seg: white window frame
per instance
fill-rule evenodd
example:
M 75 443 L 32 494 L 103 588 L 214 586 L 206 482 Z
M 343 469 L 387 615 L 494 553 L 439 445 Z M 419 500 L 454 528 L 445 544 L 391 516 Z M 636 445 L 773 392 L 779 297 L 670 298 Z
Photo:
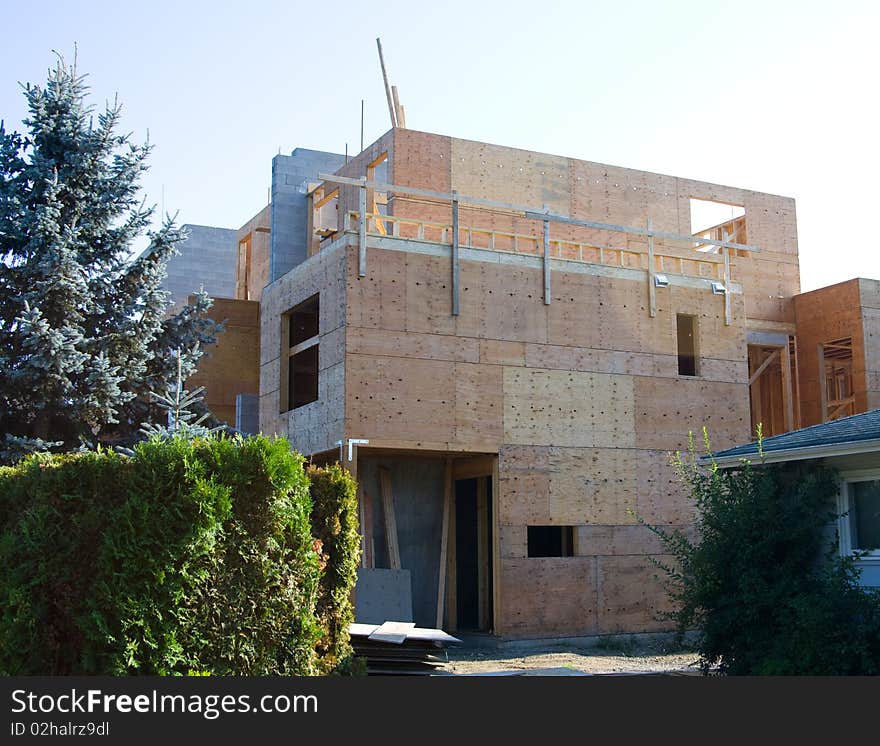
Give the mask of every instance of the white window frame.
M 852 546 L 852 524 L 850 518 L 850 490 L 849 485 L 856 482 L 873 481 L 880 481 L 880 468 L 847 471 L 841 473 L 841 480 L 837 498 L 838 516 L 838 528 L 839 550 L 842 556 L 852 556 L 859 551 L 858 563 L 880 564 L 880 549 L 868 551 L 862 550 L 854 550 Z

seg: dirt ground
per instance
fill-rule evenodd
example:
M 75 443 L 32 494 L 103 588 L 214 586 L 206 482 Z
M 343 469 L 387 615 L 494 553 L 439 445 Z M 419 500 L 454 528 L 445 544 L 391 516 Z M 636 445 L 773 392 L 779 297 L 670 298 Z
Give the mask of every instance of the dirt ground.
M 673 650 L 668 642 L 658 641 L 645 642 L 626 637 L 600 641 L 587 647 L 570 644 L 543 644 L 537 641 L 526 645 L 518 644 L 509 648 L 490 649 L 465 646 L 448 650 L 449 662 L 445 666 L 446 671 L 456 674 L 500 674 L 543 669 L 547 675 L 575 675 L 579 672 L 593 674 L 673 673 L 699 675 L 698 655 L 691 650 L 678 648 Z

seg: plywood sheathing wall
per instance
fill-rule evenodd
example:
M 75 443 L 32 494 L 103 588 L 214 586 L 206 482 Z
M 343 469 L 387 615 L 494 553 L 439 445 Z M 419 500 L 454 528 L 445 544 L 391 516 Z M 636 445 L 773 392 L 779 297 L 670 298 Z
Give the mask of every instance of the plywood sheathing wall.
M 862 316 L 862 326 L 863 352 L 859 354 L 854 350 L 853 375 L 854 379 L 860 378 L 863 370 L 865 393 L 864 410 L 859 409 L 855 411 L 866 411 L 880 407 L 880 335 L 880 281 L 862 278 L 858 280 L 860 296 L 860 308 Z M 856 406 L 861 404 L 857 393 Z
M 235 426 L 236 395 L 241 394 L 259 394 L 259 304 L 252 301 L 214 298 L 212 308 L 205 314 L 213 320 L 225 322 L 225 330 L 217 336 L 217 343 L 206 348 L 198 366 L 197 372 L 186 381 L 187 388 L 192 391 L 200 386 L 205 386 L 205 403 L 214 415 L 228 424 Z
M 796 296 L 794 300 L 798 341 L 798 372 L 800 384 L 802 426 L 820 424 L 823 420 L 818 351 L 818 345 L 851 336 L 853 348 L 853 384 L 856 412 L 864 412 L 869 408 L 869 400 L 877 401 L 873 394 L 869 397 L 865 364 L 866 359 L 880 359 L 876 357 L 866 357 L 866 353 L 880 354 L 880 341 L 877 337 L 877 319 L 880 314 L 880 296 L 873 281 L 866 281 L 865 294 L 860 294 L 860 280 L 855 279 Z M 865 334 L 871 334 L 869 345 Z M 872 406 L 880 406 L 880 400 Z
M 266 288 L 261 302 L 260 391 L 260 425 L 262 433 L 288 436 L 295 449 L 307 454 L 330 450 L 343 436 L 345 322 L 344 247 L 339 244 L 336 249 L 325 250 L 309 258 L 295 269 Z M 280 399 L 281 373 L 281 344 L 282 314 L 319 292 L 319 397 L 317 401 L 284 413 L 279 412 Z
M 254 301 L 260 301 L 262 290 L 268 282 L 269 272 L 269 261 L 271 214 L 271 206 L 267 205 L 242 227 L 237 231 L 237 240 L 239 244 L 250 237 L 250 262 L 246 269 L 239 261 L 236 276 L 236 287 L 239 298 L 244 298 L 246 293 L 246 299 Z
M 689 233 L 690 196 L 746 204 L 750 242 L 767 249 L 758 258 L 734 257 L 734 279 L 744 285 L 744 295 L 732 295 L 733 324 L 725 327 L 723 297 L 675 285 L 657 294 L 658 316 L 650 318 L 644 282 L 613 276 L 553 271 L 551 306 L 544 306 L 541 269 L 462 259 L 459 317 L 452 316 L 449 257 L 369 248 L 367 277 L 358 278 L 356 238 L 352 236 L 346 259 L 345 437 L 368 437 L 375 446 L 499 453 L 499 544 L 497 632 L 512 637 L 646 631 L 662 627 L 655 617 L 668 603 L 658 572 L 646 559 L 663 550 L 636 517 L 658 525 L 690 527 L 694 516 L 668 462 L 671 449 L 687 447 L 687 432 L 707 426 L 716 449 L 742 442 L 750 436 L 746 331 L 755 319 L 771 324 L 792 322 L 791 299 L 799 284 L 792 200 L 622 169 L 396 129 L 388 181 L 419 187 L 549 207 L 578 217 L 641 226 L 649 216 L 658 230 Z M 578 557 L 527 558 L 527 525 L 576 525 Z M 699 379 L 677 375 L 676 313 L 698 317 Z M 448 205 L 396 198 L 390 209 L 394 215 L 448 222 Z M 462 223 L 518 232 L 530 230 L 522 218 L 462 210 Z M 611 243 L 620 236 L 594 234 L 592 241 Z M 563 226 L 553 226 L 553 236 L 566 237 Z
M 393 130 L 394 158 L 388 174 L 395 183 L 519 204 L 540 208 L 545 203 L 550 209 L 576 218 L 644 228 L 649 218 L 657 231 L 690 234 L 690 201 L 692 197 L 744 206 L 748 241 L 762 249 L 759 254 L 733 257 L 733 280 L 743 283 L 746 316 L 753 320 L 793 323 L 791 299 L 800 290 L 795 205 L 791 198 L 608 165 L 407 130 Z M 542 227 L 539 223 L 500 213 L 462 209 L 461 225 L 538 236 Z M 554 224 L 551 231 L 554 238 L 590 242 L 620 248 L 642 245 L 643 239 L 617 233 Z M 449 205 L 426 205 L 423 201 L 398 198 L 390 211 L 397 216 L 451 222 Z
M 740 296 L 736 296 L 739 324 L 725 328 L 720 297 L 674 286 L 659 304 L 657 318 L 648 317 L 642 283 L 582 274 L 554 273 L 554 300 L 550 307 L 542 304 L 540 271 L 463 260 L 461 315 L 451 317 L 447 259 L 417 254 L 369 249 L 367 278 L 357 277 L 356 248 L 351 247 L 347 267 L 346 437 L 362 437 L 403 447 L 500 452 L 501 594 L 500 630 L 512 636 L 656 630 L 655 610 L 663 608 L 665 594 L 654 569 L 645 560 L 645 550 L 656 551 L 647 534 L 627 545 L 641 531 L 629 510 L 655 524 L 686 526 L 693 522 L 689 504 L 682 496 L 668 462 L 669 448 L 686 447 L 687 431 L 707 425 L 718 448 L 746 440 L 749 428 L 747 368 Z M 525 559 L 526 525 L 579 525 L 581 558 Z M 697 314 L 703 376 L 697 380 L 678 377 L 675 349 L 675 312 Z M 587 530 L 600 527 L 609 531 L 625 526 L 630 533 L 618 533 L 614 553 L 608 557 Z M 596 611 L 586 615 L 569 613 L 578 602 Z M 556 572 L 559 563 L 571 572 Z M 529 603 L 542 610 L 536 617 Z

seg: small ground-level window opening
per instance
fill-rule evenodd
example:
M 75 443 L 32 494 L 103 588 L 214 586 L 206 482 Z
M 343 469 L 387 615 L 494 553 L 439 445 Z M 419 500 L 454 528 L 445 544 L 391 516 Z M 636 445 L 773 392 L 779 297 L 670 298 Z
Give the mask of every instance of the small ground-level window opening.
M 574 556 L 574 526 L 527 526 L 528 557 L 567 557 Z
M 677 314 L 677 343 L 678 371 L 679 375 L 692 376 L 699 375 L 697 340 L 697 320 L 695 316 L 681 314 Z

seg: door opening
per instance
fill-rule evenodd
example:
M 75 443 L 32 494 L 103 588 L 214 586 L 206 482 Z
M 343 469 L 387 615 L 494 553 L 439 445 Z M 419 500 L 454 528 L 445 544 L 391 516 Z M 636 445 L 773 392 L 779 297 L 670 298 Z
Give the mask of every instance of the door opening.
M 491 631 L 493 615 L 492 568 L 492 480 L 490 476 L 475 477 L 455 481 L 455 620 L 458 631 Z

